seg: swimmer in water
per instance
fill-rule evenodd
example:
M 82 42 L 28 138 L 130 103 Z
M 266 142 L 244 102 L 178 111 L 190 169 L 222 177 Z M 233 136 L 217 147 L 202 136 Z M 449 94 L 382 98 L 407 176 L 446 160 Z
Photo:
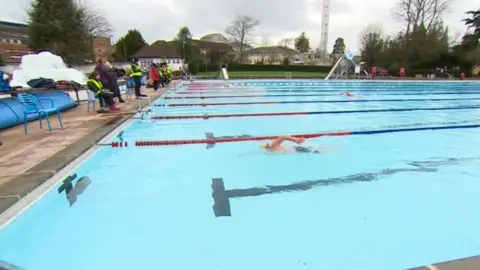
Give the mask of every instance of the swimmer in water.
M 300 137 L 284 136 L 280 136 L 272 141 L 271 143 L 261 143 L 259 146 L 269 152 L 286 153 L 324 153 L 330 149 L 323 149 L 319 147 L 299 145 L 305 142 L 305 139 Z M 290 146 L 284 146 L 283 143 L 285 141 L 290 141 L 295 143 L 298 145 Z
M 344 96 L 351 97 L 355 97 L 358 96 L 350 92 L 346 91 L 344 92 L 343 92 L 339 95 Z

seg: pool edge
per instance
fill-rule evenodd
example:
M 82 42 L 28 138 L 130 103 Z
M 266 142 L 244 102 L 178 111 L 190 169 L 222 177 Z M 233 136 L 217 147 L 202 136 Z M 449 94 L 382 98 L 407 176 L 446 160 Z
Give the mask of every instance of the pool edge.
M 59 170 L 44 171 L 48 177 L 37 186 L 31 190 L 26 192 L 25 196 L 11 196 L 18 199 L 7 207 L 4 211 L 0 213 L 0 231 L 10 224 L 18 217 L 25 212 L 33 205 L 40 200 L 70 172 L 74 170 L 82 164 L 88 157 L 96 152 L 99 148 L 99 143 L 103 143 L 107 141 L 118 134 L 122 129 L 133 121 L 134 116 L 138 114 L 117 116 L 99 126 L 81 138 L 69 145 L 73 147 L 80 146 L 84 146 L 84 148 L 79 150 L 73 159 L 59 166 Z M 30 169 L 31 170 L 37 166 L 41 166 L 57 158 L 63 150 L 56 153 L 52 156 L 42 161 Z M 151 100 L 152 103 L 169 92 L 176 89 L 172 87 L 167 89 Z M 27 174 L 16 178 L 29 177 L 34 176 Z M 151 104 L 146 104 L 139 109 L 147 108 Z M 97 133 L 102 129 L 108 129 L 103 133 Z M 94 140 L 87 140 L 93 136 Z M 14 182 L 15 178 L 8 181 Z

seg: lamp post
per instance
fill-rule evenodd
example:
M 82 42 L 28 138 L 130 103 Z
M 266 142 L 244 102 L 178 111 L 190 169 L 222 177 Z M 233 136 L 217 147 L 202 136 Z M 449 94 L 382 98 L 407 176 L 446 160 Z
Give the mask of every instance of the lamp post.
M 182 40 L 182 50 L 183 64 L 185 64 L 185 42 L 186 41 Z
M 124 58 L 126 62 L 127 61 L 128 63 L 127 54 L 127 50 L 125 42 L 125 41 L 124 39 L 122 43 L 123 43 Z

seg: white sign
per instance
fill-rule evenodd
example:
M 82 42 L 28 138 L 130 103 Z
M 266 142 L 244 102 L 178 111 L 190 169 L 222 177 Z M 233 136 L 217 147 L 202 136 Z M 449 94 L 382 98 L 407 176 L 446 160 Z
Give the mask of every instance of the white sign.
M 355 74 L 360 74 L 361 66 L 360 65 L 356 65 L 355 68 Z
M 353 60 L 354 56 L 354 53 L 349 50 L 347 50 L 345 54 L 346 58 L 349 60 Z

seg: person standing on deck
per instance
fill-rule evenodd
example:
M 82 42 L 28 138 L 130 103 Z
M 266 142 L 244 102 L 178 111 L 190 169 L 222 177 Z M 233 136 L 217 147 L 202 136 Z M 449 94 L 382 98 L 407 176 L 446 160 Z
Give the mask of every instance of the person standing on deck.
M 138 64 L 138 60 L 137 58 L 133 58 L 131 67 L 132 71 L 131 77 L 134 79 L 135 89 L 135 95 L 137 98 L 142 97 L 146 97 L 146 95 L 140 93 L 142 76 L 143 75 L 139 65 Z
M 162 63 L 161 66 L 161 72 L 162 80 L 161 78 L 162 86 L 163 87 L 168 85 L 166 70 L 166 63 Z
M 172 71 L 170 67 L 169 67 L 167 63 L 165 67 L 166 77 L 166 84 L 168 85 L 172 79 Z
M 160 76 L 157 65 L 154 63 L 152 63 L 152 64 L 149 71 L 149 77 L 152 82 L 153 86 L 153 88 L 156 92 L 158 89 L 158 85 L 159 87 L 161 77 Z
M 100 76 L 100 80 L 104 88 L 109 89 L 114 95 L 114 97 L 117 97 L 120 103 L 126 102 L 122 99 L 119 87 L 117 82 L 117 78 L 111 71 L 109 65 L 101 59 L 100 58 L 96 67 L 95 66 L 95 70 Z
M 164 78 L 162 72 L 163 63 L 157 63 L 157 66 L 160 78 L 160 84 L 162 88 L 165 87 Z

